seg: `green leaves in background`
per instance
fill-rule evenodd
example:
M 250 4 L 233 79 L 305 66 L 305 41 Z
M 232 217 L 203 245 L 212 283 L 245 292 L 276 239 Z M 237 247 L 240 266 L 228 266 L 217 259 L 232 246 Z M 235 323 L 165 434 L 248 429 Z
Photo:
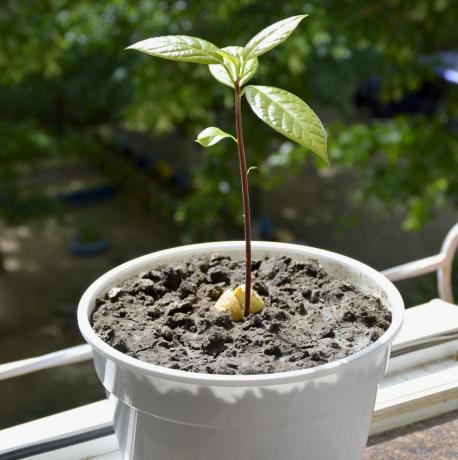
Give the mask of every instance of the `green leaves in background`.
M 226 66 L 219 64 L 215 64 L 209 65 L 210 72 L 215 79 L 224 84 L 233 88 L 234 88 L 234 83 L 238 75 L 240 79 L 240 85 L 242 86 L 250 80 L 256 72 L 258 67 L 258 60 L 255 56 L 247 59 L 244 56 L 244 47 L 231 46 L 221 49 L 235 59 L 231 61 L 225 57 L 225 62 Z
M 180 35 L 170 35 L 151 38 L 136 43 L 126 48 L 137 50 L 153 56 L 171 60 L 197 63 L 200 64 L 217 64 L 223 60 L 222 56 L 217 52 L 221 51 L 215 45 L 205 40 L 195 37 Z
M 245 55 L 248 57 L 254 57 L 265 53 L 285 41 L 307 15 L 298 15 L 279 21 L 264 29 L 253 37 L 247 44 L 245 47 Z
M 213 146 L 221 140 L 225 138 L 231 138 L 237 144 L 237 140 L 233 136 L 223 131 L 217 127 L 209 127 L 200 132 L 196 141 L 197 142 L 204 147 Z
M 326 132 L 320 120 L 307 104 L 298 97 L 287 91 L 278 88 L 266 86 L 254 86 L 250 85 L 246 89 L 245 93 L 248 101 L 255 114 L 263 121 L 274 129 L 288 138 L 308 148 L 318 155 L 327 163 L 329 162 L 327 152 L 327 137 Z
M 240 222 L 238 178 L 230 176 L 234 157 L 206 151 L 186 161 L 182 151 L 188 145 L 181 136 L 190 137 L 204 126 L 230 126 L 232 118 L 226 118 L 221 109 L 222 88 L 210 84 L 205 66 L 189 66 L 185 73 L 158 60 L 136 59 L 121 49 L 121 44 L 130 44 L 153 35 L 182 34 L 205 38 L 214 44 L 244 44 L 266 25 L 281 19 L 282 10 L 310 13 L 313 21 L 282 44 L 281 52 L 262 69 L 263 80 L 302 96 L 316 110 L 332 114 L 325 126 L 329 133 L 329 152 L 336 172 L 347 170 L 357 178 L 352 190 L 368 206 L 372 202 L 390 212 L 398 208 L 410 215 L 408 227 L 435 212 L 436 197 L 432 203 L 430 191 L 440 179 L 448 184 L 439 194 L 449 210 L 458 205 L 458 139 L 456 132 L 458 98 L 453 86 L 439 97 L 433 114 L 406 113 L 400 118 L 380 118 L 355 105 L 354 90 L 376 75 L 381 85 L 374 96 L 388 107 L 405 95 L 414 94 L 433 74 L 434 61 L 419 59 L 449 48 L 455 42 L 458 7 L 456 0 L 411 0 L 407 8 L 404 2 L 369 0 L 330 2 L 290 0 L 280 8 L 278 0 L 253 0 L 242 2 L 234 0 L 186 2 L 186 8 L 176 7 L 184 2 L 114 0 L 93 3 L 86 0 L 35 2 L 18 2 L 7 0 L 0 10 L 1 45 L 0 50 L 0 109 L 2 119 L 16 127 L 18 122 L 33 122 L 58 143 L 61 132 L 75 133 L 75 150 L 82 152 L 95 143 L 90 131 L 108 127 L 115 132 L 121 128 L 161 143 L 161 136 L 170 135 L 174 142 L 168 142 L 164 157 L 172 162 L 189 161 L 186 172 L 192 177 L 193 191 L 178 202 L 164 201 L 164 206 L 184 219 L 183 232 L 199 240 L 224 238 L 221 228 L 221 208 L 227 209 L 226 219 Z M 256 117 L 244 117 L 246 140 L 250 145 L 250 160 L 268 173 L 252 175 L 253 186 L 260 177 L 259 186 L 281 182 L 285 175 L 299 170 L 304 158 L 303 147 L 288 149 L 289 141 L 279 145 L 277 132 L 258 134 Z M 128 191 L 134 200 L 152 186 L 154 196 L 168 191 L 156 180 L 143 181 L 143 171 L 131 170 L 136 192 Z M 106 177 L 128 177 L 123 161 L 112 167 L 113 155 L 106 157 L 105 163 L 84 152 L 86 162 L 111 169 Z M 4 129 L 12 142 L 2 141 L 0 154 L 23 143 L 24 136 L 20 132 Z M 225 94 L 224 103 L 228 108 L 232 101 L 231 94 Z M 5 161 L 0 159 L 0 177 L 5 172 Z M 27 149 L 31 156 L 41 156 L 35 150 Z M 65 155 L 67 147 L 59 145 L 59 152 Z M 4 207 L 0 205 L 0 218 L 4 218 Z M 429 212 L 418 212 L 420 204 Z M 8 183 L 23 183 L 12 178 Z

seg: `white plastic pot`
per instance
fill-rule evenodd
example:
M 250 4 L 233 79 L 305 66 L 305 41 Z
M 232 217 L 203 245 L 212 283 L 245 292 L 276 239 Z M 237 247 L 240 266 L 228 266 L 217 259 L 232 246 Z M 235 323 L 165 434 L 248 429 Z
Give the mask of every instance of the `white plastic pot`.
M 334 277 L 352 282 L 365 293 L 378 295 L 392 311 L 392 325 L 376 342 L 350 357 L 310 369 L 263 375 L 213 375 L 168 369 L 131 358 L 107 345 L 93 331 L 89 321 L 96 298 L 124 279 L 150 267 L 197 254 L 225 253 L 243 259 L 244 242 L 224 242 L 186 246 L 153 253 L 130 261 L 110 271 L 92 284 L 82 297 L 78 310 L 79 327 L 85 339 L 93 348 L 95 368 L 111 402 L 115 405 L 114 426 L 124 460 L 360 460 L 366 443 L 378 385 L 385 373 L 391 343 L 401 327 L 404 307 L 400 293 L 385 277 L 362 263 L 334 253 L 298 245 L 264 242 L 253 242 L 253 255 L 258 258 L 268 255 L 286 255 L 298 258 L 315 258 Z

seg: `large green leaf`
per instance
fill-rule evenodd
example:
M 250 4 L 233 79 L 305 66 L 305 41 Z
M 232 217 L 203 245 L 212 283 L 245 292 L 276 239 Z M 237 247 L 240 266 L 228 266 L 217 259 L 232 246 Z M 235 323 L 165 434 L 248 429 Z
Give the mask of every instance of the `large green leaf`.
M 302 99 L 289 92 L 278 88 L 265 86 L 254 86 L 250 85 L 246 89 L 245 93 L 248 101 L 251 107 L 258 117 L 274 129 L 288 138 L 310 149 L 328 163 L 327 146 L 327 137 L 326 132 L 319 118 Z
M 237 140 L 231 135 L 223 131 L 217 127 L 209 127 L 205 129 L 200 133 L 199 133 L 198 137 L 196 141 L 204 147 L 213 146 L 221 140 L 225 138 L 230 138 L 237 143 Z
M 180 35 L 165 36 L 155 37 L 138 42 L 128 47 L 127 49 L 133 49 L 158 57 L 171 60 L 190 62 L 202 64 L 217 64 L 223 61 L 223 57 L 219 53 L 219 48 L 205 40 L 195 37 Z
M 300 23 L 307 15 L 297 15 L 275 23 L 264 29 L 252 38 L 245 47 L 245 54 L 248 58 L 251 57 L 258 56 L 267 52 L 287 39 Z
M 209 65 L 209 69 L 214 78 L 224 84 L 233 88 L 234 87 L 234 83 L 238 75 L 240 78 L 240 85 L 242 86 L 248 82 L 256 72 L 258 67 L 258 60 L 255 56 L 246 60 L 244 56 L 244 48 L 237 46 L 228 46 L 221 50 L 235 58 L 238 65 L 232 60 L 225 58 L 225 63 L 226 67 L 220 64 L 215 64 Z

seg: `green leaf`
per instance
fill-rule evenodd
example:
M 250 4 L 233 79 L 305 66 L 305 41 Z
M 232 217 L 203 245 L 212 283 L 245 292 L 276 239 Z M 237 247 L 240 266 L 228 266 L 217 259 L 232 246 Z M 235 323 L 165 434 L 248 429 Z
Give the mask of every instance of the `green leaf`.
M 233 64 L 234 66 L 239 67 L 240 65 L 240 61 L 238 57 L 238 56 L 231 54 L 227 51 L 227 48 L 233 48 L 231 47 L 227 47 L 222 49 L 221 49 L 217 52 L 220 56 L 224 58 L 224 60 L 229 62 Z
M 327 135 L 322 123 L 318 117 L 303 100 L 289 92 L 278 88 L 265 86 L 250 86 L 246 88 L 246 97 L 251 107 L 257 116 L 272 128 L 295 142 L 308 148 L 321 157 L 327 163 L 329 163 L 327 152 Z
M 231 135 L 223 131 L 217 127 L 209 127 L 205 129 L 200 133 L 199 133 L 198 137 L 196 141 L 204 147 L 213 146 L 221 140 L 225 138 L 232 138 L 237 144 L 237 140 Z
M 172 35 L 170 36 L 163 36 L 150 38 L 131 45 L 127 49 L 134 49 L 149 54 L 153 56 L 171 60 L 190 62 L 202 64 L 216 64 L 222 62 L 224 58 L 218 53 L 220 48 L 205 40 L 195 37 L 180 35 Z
M 265 53 L 280 44 L 287 39 L 303 19 L 309 15 L 297 15 L 275 23 L 264 29 L 252 38 L 245 47 L 245 55 L 248 57 L 258 56 Z
M 234 84 L 238 76 L 240 79 L 240 85 L 242 86 L 250 80 L 256 72 L 258 67 L 258 60 L 255 56 L 247 60 L 244 56 L 244 48 L 237 46 L 230 46 L 222 49 L 222 51 L 236 59 L 239 65 L 237 66 L 229 62 L 229 58 L 225 58 L 226 67 L 220 64 L 209 65 L 209 69 L 213 77 L 222 83 L 233 88 Z

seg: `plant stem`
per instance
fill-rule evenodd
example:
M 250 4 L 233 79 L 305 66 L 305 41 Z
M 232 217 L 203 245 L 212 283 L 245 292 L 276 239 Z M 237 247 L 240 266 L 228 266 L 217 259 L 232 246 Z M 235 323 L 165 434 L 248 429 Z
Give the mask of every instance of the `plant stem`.
M 234 103 L 236 123 L 236 131 L 240 170 L 242 189 L 244 217 L 245 252 L 245 290 L 244 313 L 245 318 L 250 314 L 251 284 L 251 239 L 250 204 L 247 169 L 243 136 L 241 106 L 240 82 L 238 79 L 235 83 L 235 103 Z

